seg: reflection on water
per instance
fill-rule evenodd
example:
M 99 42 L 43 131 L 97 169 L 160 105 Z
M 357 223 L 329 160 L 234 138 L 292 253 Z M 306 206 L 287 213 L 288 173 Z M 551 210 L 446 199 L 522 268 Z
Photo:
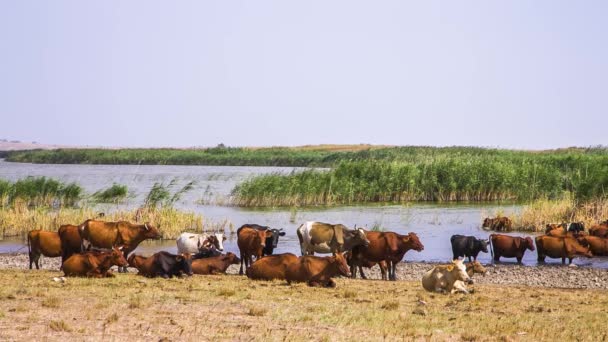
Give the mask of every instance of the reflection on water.
M 480 228 L 482 218 L 499 209 L 507 216 L 521 209 L 517 204 L 502 205 L 444 204 L 379 205 L 302 208 L 293 213 L 289 208 L 253 209 L 213 205 L 198 205 L 197 201 L 210 192 L 219 196 L 228 196 L 235 184 L 254 175 L 273 172 L 291 172 L 294 168 L 194 166 L 139 166 L 117 165 L 47 165 L 0 162 L 0 178 L 13 180 L 29 176 L 44 176 L 77 182 L 90 193 L 116 183 L 125 184 L 137 195 L 126 205 L 133 207 L 139 205 L 154 182 L 167 182 L 177 177 L 181 185 L 193 180 L 197 181 L 197 188 L 184 197 L 179 207 L 200 213 L 215 222 L 228 218 L 237 228 L 246 223 L 256 223 L 286 230 L 287 235 L 281 238 L 276 253 L 290 252 L 298 254 L 300 250 L 295 230 L 304 221 L 315 220 L 333 223 L 343 223 L 351 227 L 371 227 L 378 224 L 387 229 L 401 233 L 416 232 L 425 246 L 422 252 L 409 251 L 404 259 L 419 261 L 448 261 L 452 258 L 449 237 L 454 234 L 473 235 L 485 239 L 490 234 Z M 160 250 L 176 251 L 174 240 L 145 242 L 135 252 L 145 254 L 151 254 Z M 21 238 L 0 241 L 0 253 L 20 251 L 28 252 Z M 576 259 L 577 264 L 608 268 L 608 258 Z M 239 254 L 234 236 L 224 244 L 226 250 Z M 536 265 L 536 252 L 528 252 L 524 258 L 524 264 Z M 490 254 L 483 254 L 478 258 L 485 263 L 490 262 Z M 112 211 L 112 205 L 103 209 Z M 546 259 L 553 263 L 562 261 Z

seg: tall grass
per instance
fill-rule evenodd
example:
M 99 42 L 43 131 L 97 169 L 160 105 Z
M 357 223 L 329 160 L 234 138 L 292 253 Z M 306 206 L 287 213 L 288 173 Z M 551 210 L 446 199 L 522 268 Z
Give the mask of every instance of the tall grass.
M 112 186 L 106 189 L 95 192 L 92 196 L 92 200 L 95 202 L 104 203 L 118 203 L 122 202 L 127 198 L 128 194 L 128 187 L 125 185 L 117 184 L 113 184 Z
M 444 154 L 421 156 L 411 161 L 355 161 L 341 162 L 331 171 L 307 170 L 286 175 L 277 173 L 255 177 L 238 185 L 233 189 L 234 203 L 241 206 L 286 206 L 347 204 L 371 202 L 444 201 L 487 201 L 506 200 L 529 201 L 541 198 L 558 199 L 569 193 L 580 200 L 605 196 L 608 191 L 608 154 L 545 154 L 541 153 L 526 155 L 513 154 L 495 155 L 448 155 Z
M 177 180 L 175 177 L 167 184 L 160 182 L 155 183 L 147 195 L 144 201 L 143 207 L 155 209 L 158 207 L 171 207 L 180 200 L 183 195 L 193 189 L 195 185 L 195 181 L 191 181 L 178 190 L 172 193 L 172 188 L 177 184 Z
M 0 206 L 5 207 L 14 205 L 18 202 L 28 206 L 73 206 L 83 195 L 83 190 L 77 183 L 65 183 L 57 180 L 44 177 L 28 177 L 12 183 L 4 180 L 0 180 Z

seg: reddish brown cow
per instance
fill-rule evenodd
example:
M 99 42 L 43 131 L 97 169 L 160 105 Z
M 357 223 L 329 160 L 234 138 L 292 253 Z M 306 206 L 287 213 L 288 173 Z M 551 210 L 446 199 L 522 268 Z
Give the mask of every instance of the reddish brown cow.
M 482 227 L 486 228 L 490 228 L 492 230 L 500 231 L 504 231 L 511 230 L 512 226 L 512 222 L 508 217 L 498 216 L 495 218 L 485 218 L 483 222 Z
M 491 251 L 493 256 L 493 260 L 497 262 L 500 261 L 500 257 L 515 258 L 520 265 L 526 250 L 534 251 L 535 249 L 533 241 L 530 237 L 521 237 L 498 234 L 491 234 L 490 237 Z
M 155 277 L 154 268 L 154 257 L 146 257 L 134 254 L 131 254 L 127 259 L 129 266 L 137 269 L 139 274 L 148 277 Z
M 32 269 L 32 264 L 35 263 L 37 269 L 39 269 L 39 260 L 41 255 L 48 257 L 58 257 L 62 254 L 60 238 L 57 232 L 53 232 L 38 230 L 33 230 L 28 233 L 28 236 L 29 268 Z
M 242 226 L 237 233 L 237 243 L 240 253 L 240 267 L 239 274 L 243 275 L 243 264 L 245 264 L 245 268 L 249 267 L 253 262 L 253 257 L 255 256 L 257 260 L 261 258 L 265 247 L 266 239 L 272 236 L 272 231 L 268 230 L 260 230 L 246 226 Z
M 586 241 L 587 245 L 588 243 L 589 248 L 593 254 L 593 255 L 600 256 L 608 256 L 608 238 L 604 238 L 596 236 L 586 236 L 582 238 Z
M 101 278 L 102 277 L 113 277 L 113 274 L 108 270 L 113 266 L 126 267 L 128 264 L 122 252 L 119 248 L 114 247 L 111 251 L 91 251 L 80 254 L 75 254 L 68 258 L 63 265 L 63 270 L 66 276 L 80 276 Z
M 115 246 L 122 246 L 125 258 L 143 241 L 147 239 L 159 239 L 161 236 L 157 228 L 149 224 L 132 224 L 125 221 L 113 222 L 109 222 L 93 220 L 87 220 L 79 226 L 79 231 L 83 245 L 88 244 L 98 248 L 111 248 Z M 121 270 L 126 272 L 126 267 Z
M 62 263 L 69 258 L 73 254 L 81 252 L 81 246 L 82 242 L 78 228 L 78 226 L 74 225 L 67 224 L 59 226 L 58 233 L 61 241 L 62 255 Z
M 225 274 L 228 267 L 233 264 L 239 264 L 240 260 L 234 253 L 228 252 L 227 254 L 213 257 L 198 259 L 192 261 L 192 269 L 194 274 L 204 275 L 213 274 Z
M 595 236 L 604 238 L 608 238 L 608 220 L 606 221 L 601 223 L 593 226 L 589 229 L 589 234 Z
M 329 257 L 303 256 L 299 258 L 297 262 L 288 264 L 285 274 L 288 283 L 295 282 L 305 282 L 310 286 L 336 287 L 336 284 L 332 277 L 339 275 L 350 277 L 350 271 L 343 254 L 338 252 L 333 256 Z
M 581 245 L 577 239 L 570 237 L 553 237 L 544 235 L 535 237 L 539 263 L 540 262 L 544 262 L 546 256 L 553 258 L 562 258 L 562 264 L 564 264 L 567 257 L 569 260 L 569 264 L 571 264 L 574 257 L 578 255 L 585 256 L 589 258 L 593 256 L 589 248 Z
M 358 258 L 355 260 L 352 256 L 352 251 L 345 252 L 345 257 L 350 268 L 352 278 L 356 278 L 357 274 L 357 268 L 359 269 L 362 279 L 367 279 L 367 277 L 364 273 L 362 267 L 371 268 L 376 265 L 379 265 L 382 280 L 387 280 L 387 274 L 388 269 L 387 262 L 383 260 L 379 262 L 375 262 L 364 259 L 364 256 L 360 253 L 358 253 Z
M 266 256 L 254 262 L 250 267 L 246 269 L 246 274 L 248 278 L 256 280 L 267 280 L 280 279 L 278 280 L 286 279 L 286 273 L 288 265 L 298 262 L 298 257 L 291 253 L 285 253 L 283 254 Z
M 368 246 L 357 246 L 352 249 L 352 257 L 355 262 L 351 266 L 351 273 L 355 264 L 363 262 L 377 262 L 386 261 L 388 268 L 388 280 L 396 280 L 396 266 L 403 258 L 406 252 L 413 249 L 419 252 L 423 250 L 424 246 L 420 241 L 415 233 L 410 233 L 407 235 L 402 235 L 392 232 L 366 232 L 366 236 L 370 243 Z

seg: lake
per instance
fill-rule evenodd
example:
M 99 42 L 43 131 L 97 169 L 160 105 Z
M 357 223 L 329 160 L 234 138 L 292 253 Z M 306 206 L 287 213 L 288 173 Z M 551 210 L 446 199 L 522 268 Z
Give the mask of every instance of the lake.
M 89 194 L 117 183 L 127 185 L 133 196 L 123 205 L 100 205 L 101 210 L 108 211 L 118 208 L 133 208 L 139 206 L 152 186 L 157 182 L 169 183 L 173 179 L 177 180 L 176 189 L 191 181 L 196 181 L 195 189 L 183 196 L 177 207 L 203 214 L 205 218 L 213 221 L 230 220 L 236 228 L 246 223 L 256 223 L 286 230 L 286 236 L 281 238 L 276 253 L 291 252 L 299 255 L 300 249 L 295 231 L 301 223 L 313 220 L 334 223 L 343 223 L 350 227 L 370 227 L 380 225 L 388 230 L 400 233 L 416 232 L 426 248 L 421 252 L 409 251 L 404 260 L 445 262 L 451 260 L 450 236 L 454 234 L 473 235 L 485 239 L 491 233 L 480 228 L 482 218 L 500 210 L 507 216 L 521 209 L 520 205 L 472 204 L 440 204 L 414 203 L 405 205 L 383 204 L 348 206 L 299 208 L 295 211 L 285 208 L 256 209 L 214 204 L 199 204 L 216 200 L 220 203 L 226 203 L 234 186 L 240 182 L 254 176 L 269 173 L 287 173 L 299 170 L 303 168 L 279 167 L 190 166 L 137 165 L 58 165 L 15 163 L 0 161 L 0 178 L 13 181 L 29 176 L 44 176 L 68 182 L 78 182 Z M 136 252 L 147 254 L 161 250 L 176 251 L 175 240 L 144 242 Z M 27 248 L 21 239 L 0 240 L 0 253 L 21 251 L 25 252 Z M 595 267 L 608 268 L 608 258 L 575 259 L 576 264 Z M 536 265 L 536 252 L 528 251 L 523 259 L 526 265 Z M 235 237 L 231 236 L 225 244 L 226 250 L 238 253 Z M 490 261 L 490 255 L 481 253 L 479 260 L 485 263 Z M 549 263 L 557 263 L 562 261 L 547 258 Z M 530 235 L 525 233 L 512 233 L 512 235 Z

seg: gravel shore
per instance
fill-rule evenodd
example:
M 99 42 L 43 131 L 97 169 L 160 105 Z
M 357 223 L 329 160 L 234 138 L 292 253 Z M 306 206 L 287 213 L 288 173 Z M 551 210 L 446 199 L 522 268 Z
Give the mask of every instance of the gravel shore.
M 474 279 L 477 284 L 517 285 L 538 287 L 592 289 L 608 289 L 608 270 L 585 267 L 571 267 L 559 265 L 529 266 L 523 266 L 512 264 L 499 264 L 495 265 L 485 265 L 488 272 L 484 275 L 475 274 Z M 422 262 L 401 262 L 397 268 L 398 280 L 419 281 L 424 273 L 437 264 Z M 26 269 L 30 266 L 27 254 L 20 253 L 18 254 L 0 254 L 0 269 Z M 42 269 L 58 270 L 60 265 L 60 258 L 48 258 L 42 257 L 39 262 Z M 380 269 L 376 266 L 371 269 L 363 269 L 369 279 L 380 279 Z M 239 269 L 237 264 L 228 269 L 229 274 L 237 274 Z M 136 270 L 129 268 L 133 273 Z

